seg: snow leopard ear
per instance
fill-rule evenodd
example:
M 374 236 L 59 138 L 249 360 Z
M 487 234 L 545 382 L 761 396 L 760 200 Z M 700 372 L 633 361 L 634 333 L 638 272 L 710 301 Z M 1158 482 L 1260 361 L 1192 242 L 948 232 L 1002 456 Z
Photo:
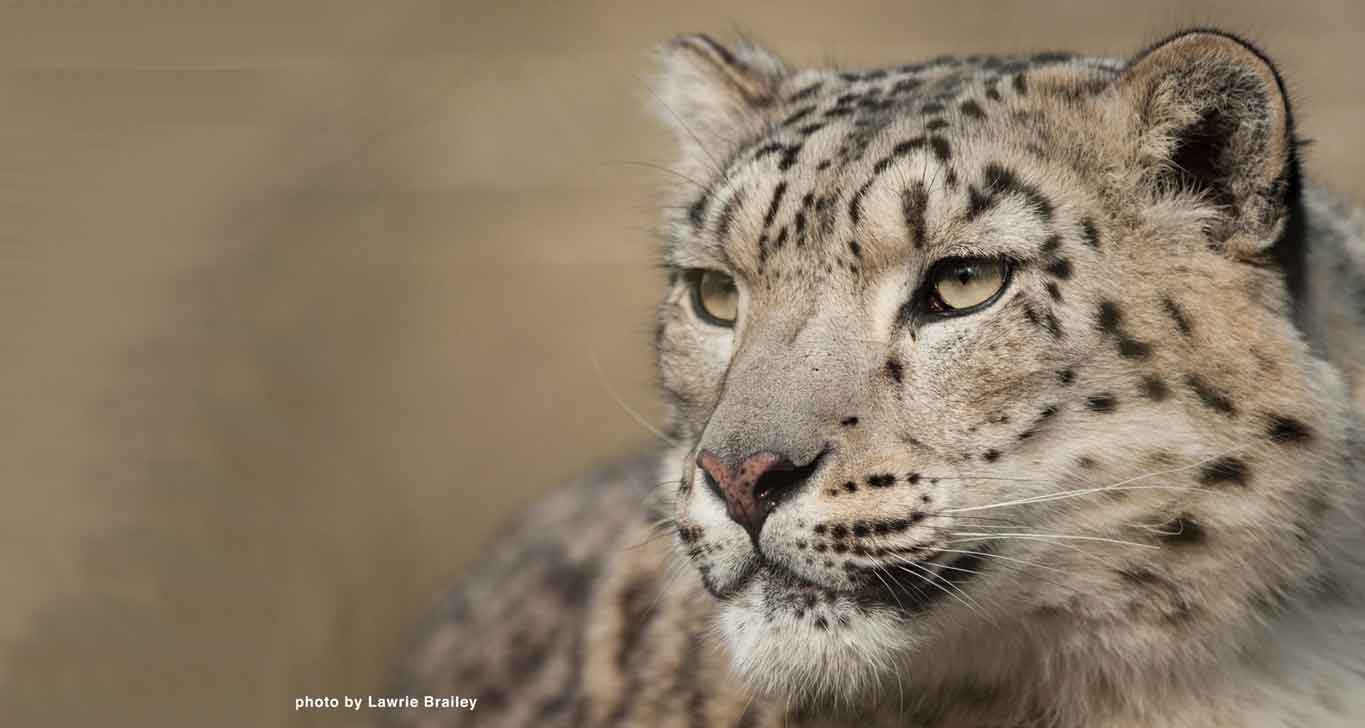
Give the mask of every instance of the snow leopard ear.
M 1280 75 L 1266 56 L 1240 38 L 1215 30 L 1192 30 L 1167 38 L 1136 56 L 1119 82 L 1120 94 L 1136 116 L 1141 183 L 1170 191 L 1193 191 L 1217 207 L 1218 214 L 1209 231 L 1212 238 L 1233 248 L 1232 253 L 1260 255 L 1281 235 L 1297 198 L 1299 181 L 1289 101 Z
M 727 47 L 705 35 L 692 34 L 676 37 L 661 50 L 662 72 L 655 85 L 656 113 L 674 130 L 686 158 L 718 156 L 750 132 L 762 128 L 763 111 L 776 103 L 778 87 L 788 71 L 781 60 L 761 47 L 746 41 Z

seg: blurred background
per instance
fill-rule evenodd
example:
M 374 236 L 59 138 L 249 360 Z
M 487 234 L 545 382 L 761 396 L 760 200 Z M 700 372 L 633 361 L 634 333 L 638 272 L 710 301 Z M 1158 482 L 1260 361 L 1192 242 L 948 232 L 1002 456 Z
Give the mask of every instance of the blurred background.
M 651 438 L 610 394 L 657 422 L 648 341 L 658 275 L 651 206 L 673 152 L 644 109 L 651 47 L 682 31 L 755 35 L 796 63 L 898 63 L 951 52 L 1064 49 L 1124 55 L 1184 24 L 1214 24 L 1247 34 L 1278 59 L 1295 92 L 1312 175 L 1359 199 L 1365 194 L 1360 122 L 1365 116 L 1365 2 L 978 2 L 632 3 L 258 2 L 7 0 L 0 4 L 0 574 L 0 726 L 364 726 L 375 715 L 293 711 L 295 696 L 380 693 L 407 627 L 460 572 L 502 519 L 566 477 Z

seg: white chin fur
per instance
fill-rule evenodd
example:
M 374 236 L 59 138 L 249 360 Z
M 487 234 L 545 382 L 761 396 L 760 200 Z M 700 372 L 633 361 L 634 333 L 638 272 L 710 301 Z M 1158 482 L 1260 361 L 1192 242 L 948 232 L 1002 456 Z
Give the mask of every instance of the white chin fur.
M 829 626 L 819 629 L 809 614 L 799 619 L 782 607 L 769 619 L 758 599 L 740 598 L 721 607 L 716 626 L 730 654 L 735 671 L 752 689 L 799 704 L 817 702 L 845 707 L 868 706 L 888 684 L 894 689 L 901 660 L 913 644 L 912 626 L 891 610 L 871 608 L 860 614 L 850 602 L 822 606 Z M 847 624 L 840 623 L 839 614 L 847 618 Z

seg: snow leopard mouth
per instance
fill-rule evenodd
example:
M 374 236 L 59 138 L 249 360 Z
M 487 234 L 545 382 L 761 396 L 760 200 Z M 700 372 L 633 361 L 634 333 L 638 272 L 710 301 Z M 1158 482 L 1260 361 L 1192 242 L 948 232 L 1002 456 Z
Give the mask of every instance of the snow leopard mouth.
M 938 550 L 926 558 L 911 562 L 854 566 L 848 569 L 857 584 L 854 588 L 833 588 L 810 580 L 760 555 L 728 594 L 720 597 L 723 601 L 743 592 L 753 583 L 760 583 L 764 604 L 787 603 L 801 617 L 804 610 L 819 602 L 846 603 L 861 611 L 873 608 L 893 610 L 905 616 L 919 616 L 947 598 L 966 603 L 971 599 L 962 589 L 986 570 L 994 553 L 994 543 L 985 542 L 966 555 Z
M 994 543 L 986 542 L 967 555 L 939 550 L 927 558 L 911 563 L 863 567 L 862 572 L 868 576 L 862 593 L 882 606 L 893 608 L 908 615 L 920 615 L 946 598 L 969 604 L 971 599 L 963 589 L 967 584 L 983 573 L 993 553 Z

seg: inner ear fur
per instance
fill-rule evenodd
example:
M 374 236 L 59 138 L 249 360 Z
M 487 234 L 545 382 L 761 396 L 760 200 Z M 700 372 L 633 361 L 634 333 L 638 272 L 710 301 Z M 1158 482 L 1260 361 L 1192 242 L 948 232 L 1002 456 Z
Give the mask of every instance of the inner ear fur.
M 1136 56 L 1123 76 L 1119 92 L 1137 114 L 1142 183 L 1166 192 L 1195 192 L 1218 209 L 1217 220 L 1209 231 L 1212 238 L 1248 253 L 1260 253 L 1273 244 L 1285 226 L 1298 184 L 1291 112 L 1283 83 L 1273 64 L 1260 51 L 1234 35 L 1212 30 L 1194 30 L 1172 36 Z
M 686 159 L 711 156 L 762 126 L 765 111 L 776 104 L 779 86 L 788 72 L 782 61 L 775 55 L 752 42 L 744 41 L 727 46 L 701 33 L 677 36 L 660 50 L 662 70 L 655 83 L 657 113 L 674 131 Z

